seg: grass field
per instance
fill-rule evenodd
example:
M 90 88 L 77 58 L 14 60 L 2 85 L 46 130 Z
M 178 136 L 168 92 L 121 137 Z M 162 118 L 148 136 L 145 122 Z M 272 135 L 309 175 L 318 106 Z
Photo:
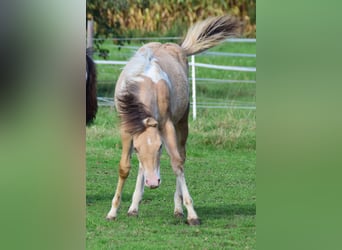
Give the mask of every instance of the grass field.
M 121 154 L 117 113 L 113 108 L 100 106 L 96 121 L 93 126 L 87 128 L 87 222 L 87 249 L 256 249 L 256 111 L 235 109 L 198 109 L 196 121 L 190 120 L 190 131 L 187 147 L 187 157 L 185 172 L 189 190 L 194 202 L 194 206 L 201 220 L 201 226 L 190 227 L 185 222 L 186 218 L 178 219 L 173 217 L 173 196 L 175 189 L 175 176 L 170 167 L 168 155 L 164 151 L 161 160 L 161 187 L 153 190 L 146 189 L 139 210 L 139 217 L 128 217 L 127 212 L 134 189 L 138 163 L 136 157 L 132 158 L 132 170 L 124 188 L 121 207 L 116 221 L 106 221 L 105 217 L 110 208 L 118 177 L 118 162 Z M 221 101 L 241 101 L 256 102 L 255 84 L 211 84 L 201 83 L 203 90 L 198 91 L 199 99 Z M 255 66 L 255 58 L 234 58 L 207 56 L 196 56 L 196 60 L 207 63 L 224 65 Z M 255 80 L 255 74 L 220 71 L 216 73 L 202 68 L 197 71 L 199 77 L 222 79 L 244 79 Z M 243 53 L 255 53 L 255 44 L 234 44 L 226 43 L 219 47 L 215 47 L 215 51 Z M 119 68 L 105 66 L 98 69 L 99 81 L 113 81 L 113 85 L 119 73 Z M 119 58 L 118 52 L 113 50 L 115 54 Z

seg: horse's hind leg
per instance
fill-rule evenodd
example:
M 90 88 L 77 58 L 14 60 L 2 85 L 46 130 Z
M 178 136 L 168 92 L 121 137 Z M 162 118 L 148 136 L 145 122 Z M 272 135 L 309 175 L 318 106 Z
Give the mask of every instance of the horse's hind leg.
M 183 200 L 181 187 L 179 183 L 178 178 L 176 178 L 176 190 L 174 196 L 174 205 L 175 203 L 174 213 L 175 217 L 182 218 L 184 214 L 183 213 L 183 208 L 182 206 Z
M 183 164 L 185 163 L 186 155 L 186 143 L 188 135 L 188 119 L 189 105 L 184 116 L 183 117 L 175 127 L 176 133 L 177 147 L 181 158 L 183 162 Z M 176 182 L 176 190 L 174 196 L 174 200 L 175 206 L 174 213 L 176 217 L 182 217 L 183 215 L 183 199 L 181 185 L 177 177 Z
M 189 104 L 188 107 L 183 117 L 178 123 L 175 127 L 176 131 L 177 143 L 177 147 L 179 151 L 181 157 L 184 162 L 185 162 L 186 156 L 186 143 L 188 136 L 188 120 L 189 108 Z
M 112 205 L 111 209 L 107 215 L 106 218 L 109 220 L 113 220 L 115 219 L 117 215 L 117 211 L 120 205 L 121 201 L 122 190 L 125 182 L 129 174 L 131 166 L 130 167 L 131 147 L 132 143 L 132 139 L 131 135 L 127 133 L 122 129 L 121 130 L 122 148 L 121 161 L 120 159 L 119 170 L 119 177 L 115 194 L 112 201 Z
M 167 121 L 163 130 L 164 140 L 166 147 L 171 159 L 171 164 L 174 171 L 176 175 L 177 180 L 176 181 L 175 204 L 175 215 L 178 216 L 182 214 L 182 209 L 181 202 L 182 200 L 184 205 L 187 209 L 188 215 L 187 220 L 190 225 L 196 225 L 200 224 L 198 217 L 193 207 L 193 202 L 188 190 L 185 179 L 184 173 L 184 169 L 185 151 L 183 153 L 183 158 L 178 149 L 178 144 L 175 127 L 173 125 L 171 121 Z M 185 139 L 184 144 L 185 145 Z

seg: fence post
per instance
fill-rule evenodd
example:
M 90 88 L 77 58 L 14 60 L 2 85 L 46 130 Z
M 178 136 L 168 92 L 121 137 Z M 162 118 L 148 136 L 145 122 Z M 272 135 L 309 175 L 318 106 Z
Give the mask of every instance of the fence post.
M 196 89 L 195 72 L 195 56 L 193 55 L 191 56 L 192 70 L 192 91 L 193 107 L 193 120 L 196 120 L 197 113 L 196 106 Z
M 92 48 L 93 46 L 93 20 L 88 20 L 87 23 L 87 45 L 86 47 L 88 48 Z

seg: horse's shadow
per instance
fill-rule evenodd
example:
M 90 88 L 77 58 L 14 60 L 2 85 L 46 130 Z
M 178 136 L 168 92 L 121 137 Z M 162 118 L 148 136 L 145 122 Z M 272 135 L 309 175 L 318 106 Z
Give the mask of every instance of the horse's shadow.
M 207 206 L 202 205 L 198 206 L 194 206 L 197 213 L 209 218 L 219 218 L 236 215 L 256 215 L 256 204 L 226 204 L 228 205 L 212 206 L 209 205 Z M 111 201 L 113 197 L 113 194 L 96 194 L 94 195 L 86 195 L 86 204 L 89 205 L 99 202 L 107 201 Z M 131 194 L 126 193 L 122 193 L 122 200 L 127 201 L 131 199 Z
M 207 221 L 221 220 L 226 218 L 228 219 L 238 215 L 245 216 L 256 216 L 256 205 L 257 204 L 253 203 L 245 204 L 229 204 L 215 205 L 203 205 L 195 206 L 195 209 L 199 217 L 202 224 L 206 224 L 206 220 Z M 110 204 L 114 194 L 97 194 L 93 195 L 86 195 L 86 206 L 92 206 L 98 203 L 102 203 L 102 207 L 104 200 Z M 122 198 L 123 201 L 131 201 L 131 194 L 123 193 Z M 186 216 L 187 212 L 184 206 L 185 216 Z M 181 221 L 185 219 L 185 217 L 184 218 L 179 221 Z M 143 201 L 147 199 L 145 198 Z
M 86 205 L 88 206 L 93 205 L 100 202 L 101 203 L 107 201 L 109 204 L 112 200 L 114 195 L 114 193 L 108 193 L 106 194 L 98 194 L 86 195 Z M 123 193 L 122 194 L 122 200 L 129 200 L 131 197 L 131 195 Z
M 196 211 L 200 218 L 203 220 L 221 219 L 224 217 L 229 217 L 237 215 L 242 215 L 251 216 L 256 215 L 256 205 L 254 204 L 226 204 L 228 205 L 212 206 L 195 206 Z

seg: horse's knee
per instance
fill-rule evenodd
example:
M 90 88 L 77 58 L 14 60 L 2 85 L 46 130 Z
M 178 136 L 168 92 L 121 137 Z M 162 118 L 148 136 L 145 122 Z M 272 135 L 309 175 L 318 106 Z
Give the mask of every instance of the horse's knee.
M 120 165 L 119 170 L 119 174 L 121 178 L 126 179 L 128 177 L 130 170 L 130 166 L 124 166 Z
M 181 159 L 176 159 L 178 160 L 173 160 L 171 163 L 172 167 L 174 172 L 177 176 L 184 172 L 184 161 Z

